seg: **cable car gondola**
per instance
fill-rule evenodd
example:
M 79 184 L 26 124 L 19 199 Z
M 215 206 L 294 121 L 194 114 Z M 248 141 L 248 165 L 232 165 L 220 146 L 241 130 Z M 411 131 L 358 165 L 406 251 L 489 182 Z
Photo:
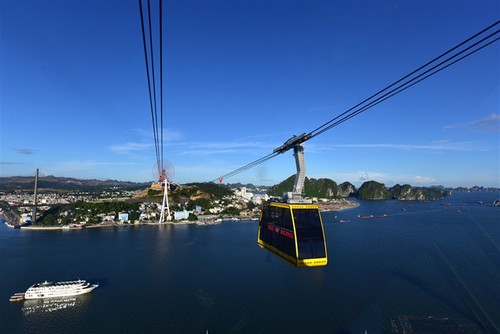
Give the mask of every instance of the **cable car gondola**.
M 305 178 L 305 169 L 304 150 L 302 142 L 307 135 L 303 134 L 299 137 L 295 136 L 273 151 L 280 153 L 293 147 L 297 170 L 293 191 L 284 194 L 282 201 L 268 201 L 263 204 L 261 214 L 258 231 L 258 245 L 276 254 L 297 267 L 304 267 L 323 266 L 327 265 L 327 253 L 325 235 L 320 212 L 318 206 L 308 199 L 301 196 Z
M 267 202 L 263 205 L 258 232 L 258 245 L 272 252 L 286 260 L 296 267 L 304 267 L 323 266 L 327 265 L 327 253 L 326 244 L 323 226 L 318 206 L 316 204 L 306 203 Z

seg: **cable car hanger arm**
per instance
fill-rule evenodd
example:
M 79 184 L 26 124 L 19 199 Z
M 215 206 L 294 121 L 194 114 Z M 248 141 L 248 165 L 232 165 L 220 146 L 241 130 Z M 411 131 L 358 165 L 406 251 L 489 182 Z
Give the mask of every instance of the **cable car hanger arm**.
M 273 154 L 274 153 L 282 154 L 290 149 L 295 147 L 306 141 L 312 137 L 312 133 L 306 134 L 307 133 L 302 133 L 302 134 L 298 136 L 294 135 L 284 143 L 284 144 L 277 148 L 273 150 Z

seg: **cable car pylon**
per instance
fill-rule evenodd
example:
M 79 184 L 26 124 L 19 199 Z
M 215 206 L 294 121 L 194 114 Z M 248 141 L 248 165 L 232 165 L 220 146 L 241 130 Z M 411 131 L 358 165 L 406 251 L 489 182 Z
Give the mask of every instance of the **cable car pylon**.
M 160 216 L 159 223 L 164 223 L 166 218 L 167 222 L 171 220 L 171 215 L 169 207 L 168 196 L 168 192 L 169 184 L 167 176 L 165 169 L 162 169 L 162 172 L 160 177 L 160 181 L 163 188 L 164 189 Z M 165 217 L 165 208 L 167 212 L 167 216 Z

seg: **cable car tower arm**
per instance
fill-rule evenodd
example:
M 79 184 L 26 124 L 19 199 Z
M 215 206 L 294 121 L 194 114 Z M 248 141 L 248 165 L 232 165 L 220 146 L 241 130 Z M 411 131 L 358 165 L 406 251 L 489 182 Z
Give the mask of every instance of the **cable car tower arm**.
M 297 172 L 295 178 L 293 190 L 293 196 L 301 196 L 303 191 L 306 174 L 306 170 L 304 154 L 304 148 L 302 143 L 294 146 L 294 155 L 296 164 L 296 168 Z
M 294 136 L 288 140 L 282 145 L 274 150 L 273 153 L 281 154 L 293 148 L 294 152 L 294 156 L 296 164 L 296 168 L 297 172 L 295 178 L 293 189 L 291 193 L 285 193 L 283 199 L 288 202 L 302 202 L 306 201 L 302 196 L 306 174 L 306 170 L 304 152 L 304 148 L 303 143 L 313 136 L 310 134 L 303 133 L 298 136 Z

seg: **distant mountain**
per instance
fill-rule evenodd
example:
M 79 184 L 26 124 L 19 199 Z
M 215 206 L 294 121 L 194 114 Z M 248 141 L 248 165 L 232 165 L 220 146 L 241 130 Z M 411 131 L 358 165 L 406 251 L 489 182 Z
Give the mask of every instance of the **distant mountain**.
M 363 200 L 385 200 L 392 199 L 392 195 L 390 191 L 386 188 L 384 184 L 374 181 L 367 181 L 362 184 L 357 193 L 357 198 Z
M 343 197 L 347 197 L 353 195 L 355 195 L 357 192 L 356 187 L 352 184 L 349 182 L 344 182 L 340 184 L 339 183 L 338 189 L 339 187 L 339 194 Z
M 38 177 L 38 189 L 41 190 L 89 190 L 99 190 L 107 188 L 117 188 L 131 190 L 140 189 L 149 186 L 151 183 L 139 183 L 126 181 L 87 179 L 80 179 L 64 177 L 48 176 Z M 33 190 L 34 186 L 34 177 L 15 176 L 13 177 L 0 177 L 0 191 L 27 190 Z
M 451 189 L 452 190 L 456 192 L 500 192 L 500 188 L 490 187 L 475 186 L 470 188 L 464 187 L 459 187 Z
M 248 190 L 246 191 L 264 191 L 271 187 L 268 186 L 258 185 L 257 186 L 250 183 L 245 184 L 239 183 L 231 183 L 226 185 L 233 189 L 239 188 L 240 189 L 244 187 Z
M 357 191 L 353 184 L 347 182 L 337 185 L 335 181 L 328 179 L 312 179 L 306 178 L 304 184 L 304 193 L 306 197 L 335 198 L 348 197 L 353 195 L 362 200 L 387 200 L 391 199 L 404 200 L 437 200 L 449 195 L 450 191 L 440 187 L 414 187 L 410 185 L 396 185 L 390 188 L 386 188 L 384 184 L 374 181 L 365 181 Z M 282 196 L 283 192 L 288 192 L 292 190 L 294 182 L 295 176 L 293 175 L 282 182 L 272 187 L 268 190 L 268 194 L 272 196 Z
M 398 184 L 388 189 L 384 184 L 374 181 L 366 181 L 359 189 L 357 193 L 357 198 L 363 200 L 386 200 L 390 199 L 403 200 L 438 200 L 450 194 L 450 191 L 437 187 L 413 187 L 407 184 L 402 186 Z

